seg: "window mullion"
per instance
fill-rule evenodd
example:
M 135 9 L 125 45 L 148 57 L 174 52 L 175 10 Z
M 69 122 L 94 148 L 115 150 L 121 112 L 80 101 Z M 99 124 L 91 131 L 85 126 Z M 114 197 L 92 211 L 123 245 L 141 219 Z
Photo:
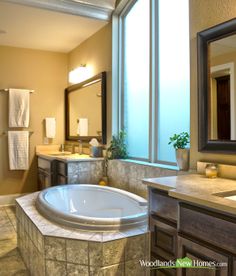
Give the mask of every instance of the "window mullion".
M 149 99 L 150 97 L 149 104 L 150 108 L 149 113 L 149 162 L 154 162 L 154 150 L 155 146 L 154 139 L 155 128 L 154 121 L 154 112 L 153 114 L 154 109 L 154 105 L 155 101 L 154 97 L 155 83 L 155 75 L 154 77 L 155 68 L 153 62 L 154 43 L 153 42 L 154 35 L 153 28 L 153 22 L 154 18 L 153 11 L 153 4 L 154 6 L 153 0 L 150 0 L 150 58 L 149 56 L 150 64 L 150 92 Z
M 158 38 L 157 27 L 158 21 L 157 14 L 157 9 L 158 5 L 156 0 L 150 0 L 150 133 L 149 142 L 150 140 L 149 151 L 149 161 L 153 163 L 157 161 L 157 138 L 158 116 L 158 111 L 157 107 L 158 95 L 158 53 L 157 44 L 158 46 Z

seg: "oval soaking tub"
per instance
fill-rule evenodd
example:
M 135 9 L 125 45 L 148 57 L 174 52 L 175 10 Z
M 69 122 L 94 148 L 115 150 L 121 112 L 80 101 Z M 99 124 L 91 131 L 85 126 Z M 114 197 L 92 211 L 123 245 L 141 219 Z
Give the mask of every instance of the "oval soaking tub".
M 120 189 L 95 185 L 85 184 L 71 184 L 69 185 L 65 185 L 50 187 L 40 192 L 36 201 L 36 207 L 44 216 L 53 221 L 64 225 L 84 229 L 98 231 L 112 231 L 123 230 L 131 228 L 140 227 L 147 225 L 147 201 L 141 197 Z

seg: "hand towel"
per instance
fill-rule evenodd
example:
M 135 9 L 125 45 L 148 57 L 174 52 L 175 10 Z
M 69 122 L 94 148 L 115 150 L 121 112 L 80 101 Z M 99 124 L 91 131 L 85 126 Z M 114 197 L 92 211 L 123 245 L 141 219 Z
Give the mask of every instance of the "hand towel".
M 29 98 L 30 98 L 29 94 L 30 90 L 18 89 L 9 89 L 9 127 L 28 127 L 29 125 Z
M 81 118 L 79 119 L 78 132 L 79 136 L 88 136 L 88 119 L 86 118 Z
M 8 131 L 8 144 L 9 164 L 10 170 L 27 170 L 29 166 L 29 132 L 27 131 Z
M 49 138 L 55 138 L 56 132 L 56 119 L 54 118 L 45 118 L 46 128 L 46 137 Z

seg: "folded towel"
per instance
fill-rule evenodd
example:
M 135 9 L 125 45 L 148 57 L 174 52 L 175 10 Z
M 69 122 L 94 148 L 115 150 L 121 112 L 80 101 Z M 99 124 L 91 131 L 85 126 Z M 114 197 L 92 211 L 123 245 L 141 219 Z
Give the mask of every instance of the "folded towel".
M 27 131 L 8 131 L 8 146 L 9 162 L 10 170 L 27 170 L 29 165 L 29 156 L 29 132 Z
M 55 138 L 56 132 L 56 119 L 54 118 L 45 118 L 46 128 L 46 137 L 49 138 Z
M 79 120 L 77 134 L 79 134 L 79 136 L 88 136 L 88 119 L 86 118 L 80 118 Z
M 29 125 L 29 90 L 19 89 L 9 89 L 9 127 L 28 127 Z

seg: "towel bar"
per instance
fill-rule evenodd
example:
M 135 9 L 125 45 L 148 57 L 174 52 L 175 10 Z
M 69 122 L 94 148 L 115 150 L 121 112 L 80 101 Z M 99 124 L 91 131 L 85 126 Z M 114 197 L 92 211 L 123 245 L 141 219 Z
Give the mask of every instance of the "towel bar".
M 1 92 L 8 92 L 10 90 L 8 89 L 0 89 Z M 33 93 L 35 91 L 33 90 L 29 90 L 30 93 Z
M 7 131 L 3 131 L 1 135 L 7 135 Z M 35 131 L 29 131 L 29 135 L 32 135 L 34 132 Z M 17 130 L 13 130 L 11 131 L 15 131 Z M 25 131 L 27 130 L 22 130 Z

